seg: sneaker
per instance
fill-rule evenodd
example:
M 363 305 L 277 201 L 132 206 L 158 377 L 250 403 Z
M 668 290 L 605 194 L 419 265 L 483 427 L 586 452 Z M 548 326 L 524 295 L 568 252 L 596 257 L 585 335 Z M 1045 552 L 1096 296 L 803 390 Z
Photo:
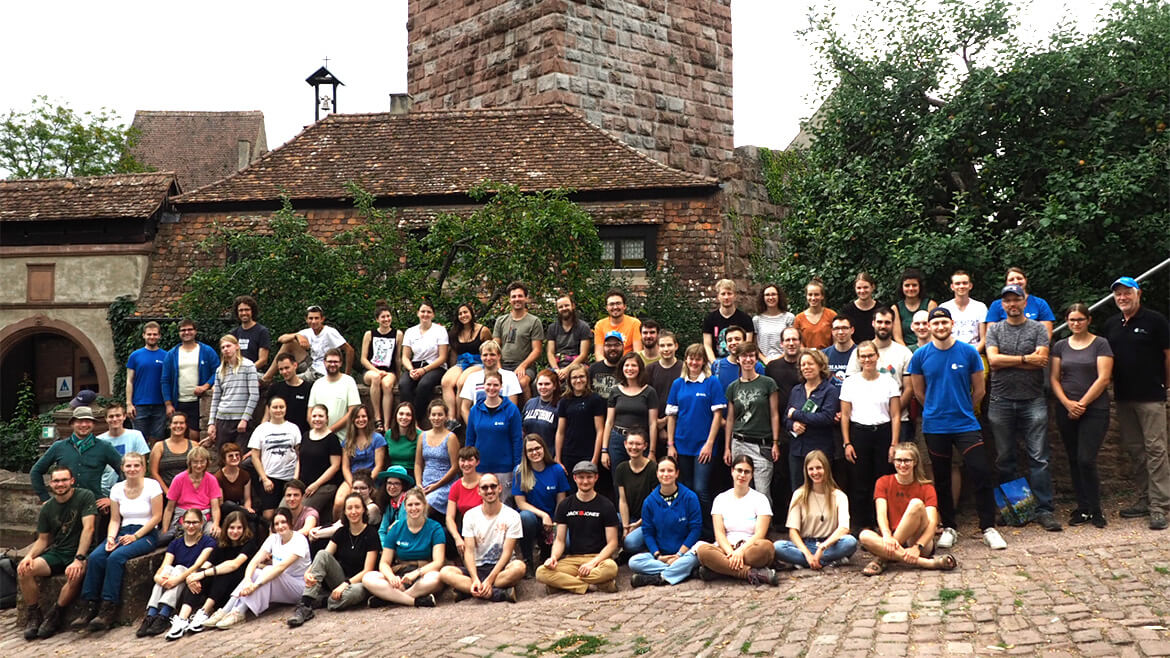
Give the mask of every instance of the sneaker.
M 239 610 L 234 610 L 225 614 L 223 618 L 214 626 L 218 629 L 228 629 L 246 622 L 246 613 L 241 609 Z
M 1090 518 L 1090 522 L 1097 528 L 1105 528 L 1107 524 L 1106 518 L 1104 516 L 1100 511 L 1093 513 Z
M 605 593 L 616 593 L 618 589 L 616 578 L 611 580 L 598 583 L 595 586 L 597 591 Z
M 756 568 L 750 569 L 746 581 L 752 585 L 756 585 L 767 584 L 776 587 L 779 583 L 779 576 L 773 569 L 765 567 L 766 568 Z
M 145 617 L 136 631 L 136 637 L 142 638 L 147 636 L 148 632 L 157 616 L 157 615 Z
M 390 602 L 380 598 L 376 596 L 371 595 L 367 601 L 367 607 L 372 609 L 377 608 L 385 607 L 390 605 Z
M 665 582 L 659 574 L 644 574 L 638 573 L 632 575 L 630 579 L 630 584 L 632 588 L 639 588 L 645 586 L 656 586 L 665 585 Z
M 171 618 L 160 615 L 156 616 L 147 630 L 147 636 L 155 636 L 165 634 L 171 627 Z
M 449 419 L 444 423 L 444 427 L 449 431 L 454 432 L 463 426 L 461 424 L 457 419 Z
M 1046 531 L 1053 532 L 1057 532 L 1062 531 L 1063 528 L 1052 512 L 1042 512 L 1037 516 L 1037 521 Z
M 472 594 L 456 589 L 454 591 L 454 599 L 456 603 L 472 598 Z
M 1139 504 L 1136 504 L 1130 507 L 1121 509 L 1119 513 L 1121 518 L 1139 518 L 1148 516 L 1150 512 L 1147 506 Z
M 37 639 L 37 634 L 39 627 L 43 620 L 42 612 L 38 606 L 34 605 L 29 607 L 26 613 L 26 625 L 23 635 L 25 639 L 29 641 Z
M 433 594 L 428 594 L 426 595 L 415 598 L 414 603 L 414 607 L 422 607 L 433 608 L 437 604 Z
M 56 604 L 52 607 L 37 630 L 37 637 L 41 639 L 46 639 L 56 634 L 60 629 L 62 622 L 62 608 Z
M 1086 524 L 1091 521 L 1091 516 L 1086 512 L 1079 510 L 1074 510 L 1070 515 L 1068 522 L 1069 527 L 1074 527 Z
M 188 620 L 183 619 L 176 615 L 171 621 L 170 631 L 165 634 L 166 640 L 171 641 L 178 640 L 187 632 L 189 625 Z
M 310 606 L 307 606 L 303 603 L 299 603 L 296 607 L 295 611 L 292 617 L 287 620 L 287 625 L 294 628 L 301 626 L 307 621 L 312 619 L 315 615 L 315 614 Z
M 218 623 L 228 614 L 226 608 L 222 607 L 216 611 L 202 623 L 202 628 L 216 628 Z
M 503 588 L 492 588 L 491 602 L 504 602 L 515 603 L 516 601 L 515 591 L 513 587 Z
M 1152 530 L 1163 530 L 1167 529 L 1168 525 L 1167 519 L 1164 513 L 1157 511 L 1151 511 L 1149 517 L 1149 528 Z
M 720 575 L 717 573 L 702 565 L 700 565 L 698 572 L 699 578 L 704 581 L 712 581 L 718 579 Z
M 993 550 L 1003 550 L 1007 548 L 1007 544 L 995 527 L 989 527 L 983 531 L 983 538 L 986 545 Z
M 188 624 L 187 631 L 189 633 L 198 633 L 204 631 L 204 624 L 209 622 L 210 619 L 208 614 L 200 607 L 192 616 Z
M 958 533 L 954 528 L 944 527 L 936 544 L 936 547 L 940 549 L 949 549 L 954 546 L 958 538 Z

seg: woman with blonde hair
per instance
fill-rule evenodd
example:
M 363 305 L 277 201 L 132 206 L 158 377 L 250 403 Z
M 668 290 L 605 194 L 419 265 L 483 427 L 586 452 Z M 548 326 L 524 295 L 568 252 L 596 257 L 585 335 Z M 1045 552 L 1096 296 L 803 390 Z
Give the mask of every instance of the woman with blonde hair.
M 521 551 L 528 568 L 529 574 L 535 574 L 534 547 L 536 539 L 540 537 L 545 548 L 544 555 L 548 555 L 548 547 L 555 537 L 556 525 L 554 518 L 556 507 L 571 490 L 568 477 L 563 467 L 553 459 L 543 438 L 537 433 L 526 434 L 524 456 L 517 468 L 512 480 L 512 494 L 516 508 L 520 513 L 523 535 L 521 542 Z
M 220 339 L 221 363 L 215 375 L 207 429 L 207 439 L 204 443 L 209 446 L 213 442 L 217 448 L 228 442 L 240 443 L 247 436 L 249 423 L 260 399 L 259 386 L 259 376 L 253 363 L 241 354 L 238 339 L 229 333 Z
M 777 540 L 774 545 L 777 560 L 791 565 L 818 570 L 848 558 L 857 550 L 858 542 L 850 533 L 849 499 L 837 485 L 832 475 L 830 460 L 824 452 L 815 449 L 804 457 L 804 484 L 795 491 L 790 501 L 786 524 L 789 531 L 789 540 Z
M 168 541 L 178 535 L 181 528 L 176 527 L 186 511 L 199 510 L 207 525 L 201 530 L 213 538 L 219 537 L 220 531 L 222 491 L 216 477 L 207 471 L 210 461 L 210 454 L 206 448 L 197 445 L 187 455 L 187 469 L 175 476 L 168 490 L 166 507 L 162 517 L 162 541 Z
M 376 570 L 365 573 L 361 583 L 371 595 L 369 602 L 370 607 L 379 607 L 388 603 L 420 607 L 435 607 L 434 593 L 443 588 L 438 574 L 445 561 L 445 535 L 441 525 L 428 517 L 426 496 L 421 488 L 415 487 L 406 493 L 403 503 L 405 513 L 390 528 L 382 544 L 382 554 Z

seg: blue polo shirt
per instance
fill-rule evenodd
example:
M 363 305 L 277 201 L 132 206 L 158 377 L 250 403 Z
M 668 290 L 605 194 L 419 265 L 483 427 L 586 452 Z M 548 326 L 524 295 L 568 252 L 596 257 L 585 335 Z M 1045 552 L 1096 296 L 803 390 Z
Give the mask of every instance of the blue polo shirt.
M 555 512 L 557 501 L 557 495 L 563 492 L 568 494 L 571 490 L 568 478 L 563 467 L 558 463 L 549 464 L 541 471 L 534 471 L 534 487 L 528 491 L 522 491 L 519 467 L 514 471 L 511 492 L 513 496 L 523 495 L 528 503 L 552 516 Z
M 700 381 L 693 381 L 683 377 L 677 378 L 671 386 L 666 408 L 666 414 L 676 416 L 674 439 L 678 454 L 686 456 L 695 456 L 699 454 L 709 435 L 712 420 L 716 411 L 726 409 L 727 403 L 725 388 L 715 376 L 706 376 Z

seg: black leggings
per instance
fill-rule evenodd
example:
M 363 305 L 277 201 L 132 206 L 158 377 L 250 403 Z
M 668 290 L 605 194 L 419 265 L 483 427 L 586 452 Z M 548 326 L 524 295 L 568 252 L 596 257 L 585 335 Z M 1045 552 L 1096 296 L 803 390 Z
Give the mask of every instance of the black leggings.
M 216 607 L 222 607 L 228 600 L 234 590 L 242 580 L 246 569 L 246 563 L 230 573 L 203 579 L 201 592 L 197 594 L 193 593 L 189 589 L 185 589 L 180 598 L 180 605 L 190 605 L 193 611 L 202 607 L 208 599 L 214 601 Z
M 1079 419 L 1071 419 L 1063 405 L 1057 403 L 1056 408 L 1056 420 L 1066 451 L 1070 466 L 1070 474 L 1077 500 L 1077 509 L 1082 512 L 1091 514 L 1100 512 L 1100 483 L 1097 464 L 1098 453 L 1109 425 L 1109 409 L 1087 409 Z
M 440 385 L 442 378 L 446 371 L 443 367 L 427 371 L 417 382 L 411 378 L 408 372 L 403 372 L 399 382 L 400 397 L 402 401 L 411 403 L 414 410 L 416 422 L 421 429 L 430 429 L 426 408 L 434 396 L 433 392 L 435 388 Z M 422 367 L 421 362 L 414 366 Z M 387 422 L 392 422 L 392 418 Z
M 876 526 L 874 499 L 874 489 L 877 478 L 895 472 L 888 459 L 891 442 L 891 424 L 887 422 L 874 428 L 853 423 L 849 424 L 851 442 L 856 452 L 856 463 L 850 464 L 851 480 L 851 521 L 854 528 L 871 528 Z
M 935 488 L 938 500 L 938 507 L 943 527 L 956 528 L 954 501 L 951 484 L 951 460 L 954 448 L 962 451 L 965 482 L 973 486 L 980 530 L 995 527 L 996 507 L 993 490 L 994 475 L 980 431 L 946 434 L 924 434 L 931 458 Z

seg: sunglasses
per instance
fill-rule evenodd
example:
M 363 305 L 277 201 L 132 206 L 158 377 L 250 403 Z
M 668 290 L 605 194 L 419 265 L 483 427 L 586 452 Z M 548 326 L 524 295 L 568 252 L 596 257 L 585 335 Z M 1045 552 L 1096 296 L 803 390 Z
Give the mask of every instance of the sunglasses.
M 479 486 L 479 489 L 483 491 L 492 491 L 498 489 L 500 485 L 494 484 L 485 484 Z

